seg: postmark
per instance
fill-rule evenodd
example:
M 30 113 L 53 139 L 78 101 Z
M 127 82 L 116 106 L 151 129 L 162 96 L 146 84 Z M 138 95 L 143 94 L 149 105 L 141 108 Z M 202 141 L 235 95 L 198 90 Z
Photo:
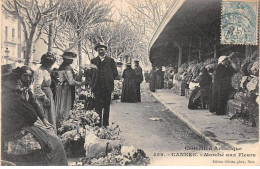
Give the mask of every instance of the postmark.
M 221 44 L 229 44 L 250 45 L 257 45 L 258 43 L 258 5 L 259 1 L 257 0 L 222 0 L 221 26 Z

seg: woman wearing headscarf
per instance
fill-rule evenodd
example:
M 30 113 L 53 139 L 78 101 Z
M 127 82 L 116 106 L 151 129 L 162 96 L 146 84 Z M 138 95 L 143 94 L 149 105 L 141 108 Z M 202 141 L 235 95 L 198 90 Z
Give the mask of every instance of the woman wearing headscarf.
M 20 165 L 67 165 L 67 160 L 64 148 L 60 138 L 55 133 L 52 125 L 48 121 L 43 111 L 37 103 L 32 91 L 31 87 L 30 87 L 33 81 L 33 70 L 26 66 L 15 68 L 10 74 L 2 76 L 2 129 L 1 133 L 2 153 L 2 159 L 8 160 Z
M 229 96 L 233 89 L 231 83 L 231 79 L 232 75 L 236 72 L 237 68 L 237 66 L 230 58 L 233 54 L 229 55 L 231 56 L 221 56 L 218 60 L 218 67 L 217 65 L 214 81 L 214 92 L 215 98 L 214 100 L 215 108 L 216 109 L 212 111 L 215 111 L 217 115 L 225 115 L 226 113 L 225 111 L 228 99 L 229 99 Z
M 35 71 L 34 76 L 34 92 L 38 103 L 43 110 L 45 115 L 46 115 L 49 122 L 54 126 L 55 132 L 57 132 L 56 127 L 56 118 L 55 107 L 52 90 L 51 89 L 51 83 L 50 68 L 52 67 L 56 60 L 55 56 L 51 53 L 47 53 L 41 56 L 41 66 Z
M 127 63 L 127 67 L 123 72 L 122 78 L 124 78 L 122 92 L 121 98 L 121 102 L 123 102 L 134 103 L 138 101 L 136 95 L 137 97 L 136 92 L 136 75 L 135 70 L 131 68 L 131 63 Z
M 61 56 L 63 57 L 63 62 L 58 69 L 59 81 L 57 89 L 56 97 L 55 101 L 56 105 L 56 110 L 58 123 L 68 119 L 70 110 L 73 108 L 75 97 L 75 86 L 80 86 L 84 84 L 84 82 L 80 82 L 75 80 L 74 77 L 75 75 L 73 69 L 70 65 L 73 63 L 73 59 L 77 57 L 76 53 L 70 52 L 63 52 L 65 53 Z

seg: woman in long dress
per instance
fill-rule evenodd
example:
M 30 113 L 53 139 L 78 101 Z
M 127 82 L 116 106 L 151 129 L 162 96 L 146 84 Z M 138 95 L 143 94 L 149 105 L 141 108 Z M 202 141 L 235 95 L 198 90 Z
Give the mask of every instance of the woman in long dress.
M 50 69 L 55 62 L 56 59 L 55 58 L 53 54 L 49 53 L 45 54 L 41 57 L 41 66 L 35 71 L 34 76 L 34 91 L 37 101 L 37 102 L 42 109 L 43 109 L 44 113 L 47 117 L 48 121 L 54 126 L 55 132 L 57 132 L 56 127 L 56 118 L 55 107 L 52 90 L 51 91 L 50 85 L 51 87 L 51 82 Z
M 155 92 L 156 86 L 156 71 L 154 66 L 150 72 L 150 90 L 151 92 Z
M 156 71 L 156 89 L 162 89 L 163 88 L 164 80 L 164 75 L 162 69 L 162 67 L 158 67 L 160 68 Z
M 236 72 L 237 68 L 236 64 L 227 56 L 221 56 L 218 61 L 218 65 L 216 69 L 216 73 L 214 81 L 215 95 L 214 97 L 217 98 L 214 100 L 215 104 L 215 110 L 217 115 L 225 115 L 226 113 L 226 108 L 227 102 L 229 98 L 229 94 L 232 92 L 233 88 L 231 84 L 231 79 L 232 75 Z
M 136 80 L 136 75 L 135 70 L 131 68 L 131 63 L 129 63 L 128 62 L 127 67 L 123 72 L 122 78 L 124 78 L 122 92 L 121 98 L 121 102 L 125 102 L 132 103 L 137 102 L 136 93 L 136 83 L 135 78 Z
M 189 100 L 188 107 L 190 109 L 198 109 L 200 105 L 201 108 L 205 108 L 206 107 L 201 107 L 202 105 L 201 101 L 201 97 L 202 97 L 208 93 L 209 95 L 209 89 L 212 82 L 212 79 L 208 72 L 206 68 L 202 68 L 201 72 L 198 78 L 199 86 L 201 87 L 196 87 L 191 93 Z M 209 99 L 208 96 L 207 99 Z
M 69 66 L 73 63 L 73 59 L 77 57 L 76 53 L 70 52 L 65 52 L 62 56 L 64 61 L 63 62 L 60 66 L 58 71 L 59 79 L 55 101 L 56 105 L 56 111 L 58 118 L 58 123 L 68 119 L 69 117 L 69 113 L 73 106 L 75 98 L 75 86 L 78 86 L 83 85 L 83 82 L 76 81 L 74 78 L 74 72 L 71 66 Z
M 18 165 L 68 165 L 65 151 L 61 140 L 55 133 L 52 125 L 48 121 L 46 116 L 37 103 L 32 91 L 30 87 L 33 80 L 33 71 L 27 65 L 22 67 L 19 67 L 14 70 L 10 74 L 2 76 L 2 128 L 1 132 L 2 156 L 3 160 L 11 161 Z

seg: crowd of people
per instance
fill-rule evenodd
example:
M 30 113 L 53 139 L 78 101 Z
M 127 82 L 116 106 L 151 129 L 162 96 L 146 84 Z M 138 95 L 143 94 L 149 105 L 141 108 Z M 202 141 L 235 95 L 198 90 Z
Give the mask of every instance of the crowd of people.
M 63 61 L 57 70 L 50 70 L 56 60 L 54 54 L 48 53 L 42 55 L 40 64 L 42 65 L 34 72 L 29 66 L 18 67 L 14 69 L 7 67 L 2 71 L 2 133 L 1 150 L 3 159 L 10 161 L 14 161 L 21 165 L 68 165 L 65 151 L 61 140 L 57 135 L 57 130 L 62 122 L 68 119 L 70 115 L 70 111 L 74 105 L 76 90 L 76 86 L 85 86 L 89 87 L 94 96 L 94 105 L 95 111 L 100 115 L 100 123 L 97 125 L 105 127 L 109 126 L 109 114 L 110 110 L 111 94 L 114 89 L 114 80 L 118 78 L 118 73 L 116 64 L 113 58 L 106 56 L 107 46 L 100 42 L 94 47 L 99 55 L 90 61 L 97 69 L 91 76 L 87 76 L 84 81 L 76 78 L 75 73 L 71 65 L 77 56 L 74 52 L 64 52 L 62 56 Z M 142 69 L 137 66 L 133 73 L 135 82 L 132 90 L 136 91 L 135 101 L 141 101 L 140 92 L 140 88 Z M 128 77 L 128 73 L 124 73 L 125 85 L 132 77 Z M 128 94 L 129 93 L 125 92 L 125 101 L 129 102 Z M 139 87 L 139 92 L 135 89 Z
M 156 89 L 160 89 L 164 88 L 164 72 L 162 71 L 162 67 L 152 67 L 152 70 L 150 71 L 150 75 L 149 79 L 150 87 L 151 92 L 155 92 Z
M 217 115 L 221 115 L 225 114 L 225 110 L 229 97 L 230 93 L 233 91 L 233 87 L 231 85 L 231 78 L 238 70 L 238 66 L 232 61 L 232 57 L 233 53 L 228 56 L 221 56 L 218 60 L 218 64 L 214 71 L 211 67 L 203 66 L 198 70 L 198 76 L 194 78 L 191 76 L 189 76 L 184 73 L 182 74 L 186 75 L 184 82 L 184 88 L 189 88 L 189 84 L 191 83 L 193 78 L 197 83 L 197 84 L 192 91 L 189 96 L 188 109 L 196 109 L 200 108 L 205 109 L 205 108 L 209 109 L 212 113 L 216 112 Z M 162 72 L 162 68 L 160 66 L 159 68 L 153 67 L 150 73 L 149 79 L 150 87 L 151 92 L 155 92 L 156 89 L 163 89 L 163 81 L 164 83 L 164 88 L 172 88 L 174 84 L 178 81 L 176 77 L 178 76 L 177 71 L 170 67 L 166 68 L 164 72 Z

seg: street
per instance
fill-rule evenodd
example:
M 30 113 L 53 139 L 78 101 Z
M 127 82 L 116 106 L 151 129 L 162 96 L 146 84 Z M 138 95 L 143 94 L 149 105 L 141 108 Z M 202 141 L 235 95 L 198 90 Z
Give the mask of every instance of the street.
M 172 112 L 165 108 L 165 106 L 158 102 L 151 94 L 146 83 L 142 83 L 142 103 L 121 103 L 120 100 L 113 101 L 111 105 L 110 118 L 110 123 L 114 122 L 119 125 L 122 132 L 120 134 L 124 141 L 124 145 L 130 146 L 132 145 L 137 148 L 143 149 L 147 155 L 151 158 L 152 163 L 154 159 L 154 153 L 160 153 L 167 154 L 179 151 L 183 151 L 187 147 L 191 146 L 202 147 L 206 147 L 211 146 L 207 142 L 198 136 L 176 117 Z M 155 121 L 148 118 L 161 118 Z

